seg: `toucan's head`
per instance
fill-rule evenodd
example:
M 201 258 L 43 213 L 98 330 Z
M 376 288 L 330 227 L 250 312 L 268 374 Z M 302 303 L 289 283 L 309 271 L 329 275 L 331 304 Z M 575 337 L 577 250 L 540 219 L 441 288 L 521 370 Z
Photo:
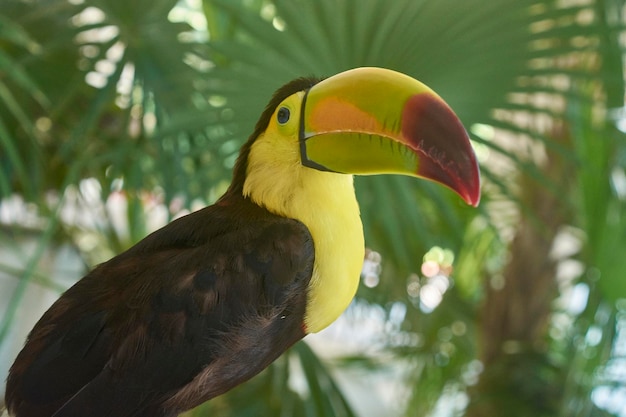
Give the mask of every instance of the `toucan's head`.
M 345 174 L 401 174 L 433 180 L 455 190 L 468 204 L 477 205 L 480 197 L 479 170 L 468 136 L 459 119 L 445 102 L 434 91 L 415 79 L 394 71 L 378 68 L 356 68 L 322 80 L 303 78 L 292 81 L 277 91 L 262 115 L 248 143 L 243 147 L 235 174 L 235 182 L 243 183 L 251 170 L 266 170 L 268 174 L 255 172 L 260 177 L 270 177 L 273 168 L 280 167 L 291 173 L 299 167 Z M 252 166 L 251 153 L 258 153 L 260 163 Z
M 233 183 L 221 202 L 226 204 L 230 197 L 246 198 L 276 215 L 300 221 L 308 230 L 314 243 L 315 261 L 309 286 L 303 328 L 308 332 L 317 332 L 335 320 L 352 300 L 357 288 L 364 255 L 364 237 L 351 174 L 401 174 L 433 180 L 455 190 L 468 204 L 477 205 L 480 197 L 478 165 L 467 134 L 460 121 L 445 102 L 433 91 L 413 78 L 393 71 L 376 68 L 360 68 L 341 73 L 324 80 L 299 79 L 287 84 L 277 91 L 263 113 L 251 137 L 242 148 L 234 173 Z

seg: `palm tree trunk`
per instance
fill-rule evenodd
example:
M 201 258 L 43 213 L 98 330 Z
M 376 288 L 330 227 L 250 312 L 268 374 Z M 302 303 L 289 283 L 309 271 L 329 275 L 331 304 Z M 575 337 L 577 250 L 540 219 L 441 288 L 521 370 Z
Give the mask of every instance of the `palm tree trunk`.
M 558 195 L 527 177 L 522 177 L 520 183 L 522 196 L 521 200 L 529 203 L 527 209 L 522 211 L 515 236 L 510 246 L 510 259 L 500 277 L 491 277 L 485 281 L 485 299 L 481 312 L 479 344 L 481 361 L 485 368 L 477 385 L 470 390 L 471 399 L 465 417 L 521 416 L 530 417 L 557 415 L 561 391 L 557 370 L 549 363 L 547 341 L 553 301 L 557 295 L 556 262 L 550 255 L 555 236 L 565 221 L 566 215 Z M 560 187 L 565 185 L 566 171 L 560 157 L 549 154 L 542 173 Z M 565 132 L 561 129 L 557 136 L 563 137 Z

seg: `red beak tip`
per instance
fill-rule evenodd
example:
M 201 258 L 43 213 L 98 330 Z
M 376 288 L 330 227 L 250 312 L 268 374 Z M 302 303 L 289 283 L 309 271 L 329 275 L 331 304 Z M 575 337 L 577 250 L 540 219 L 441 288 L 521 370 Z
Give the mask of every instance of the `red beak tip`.
M 477 164 L 475 161 L 475 170 L 472 176 L 472 181 L 468 182 L 466 187 L 463 191 L 463 193 L 460 193 L 462 197 L 467 203 L 473 207 L 477 207 L 479 205 L 481 198 L 481 191 L 480 182 L 479 169 Z
M 464 199 L 467 203 L 473 207 L 477 207 L 479 205 L 481 198 L 480 192 L 473 196 L 468 196 L 465 198 Z

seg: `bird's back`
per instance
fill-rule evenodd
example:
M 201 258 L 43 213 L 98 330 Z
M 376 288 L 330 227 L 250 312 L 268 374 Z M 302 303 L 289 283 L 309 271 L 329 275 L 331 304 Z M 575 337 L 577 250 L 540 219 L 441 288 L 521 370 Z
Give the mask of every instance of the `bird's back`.
M 112 416 L 119 417 L 170 417 L 224 392 L 259 372 L 305 334 L 302 327 L 308 285 L 313 265 L 313 247 L 310 235 L 303 225 L 293 220 L 278 217 L 246 200 L 230 205 L 226 201 L 180 219 L 149 236 L 134 247 L 96 268 L 64 294 L 37 323 L 11 369 L 7 383 L 6 401 L 9 409 L 18 417 Z

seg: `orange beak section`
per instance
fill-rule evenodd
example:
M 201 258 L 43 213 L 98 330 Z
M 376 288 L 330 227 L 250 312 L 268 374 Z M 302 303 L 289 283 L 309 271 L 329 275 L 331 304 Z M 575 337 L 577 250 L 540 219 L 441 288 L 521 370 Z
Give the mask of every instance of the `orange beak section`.
M 478 164 L 467 133 L 459 119 L 448 105 L 432 90 L 418 81 L 401 73 L 379 68 L 359 68 L 335 75 L 312 87 L 306 95 L 300 122 L 300 151 L 303 165 L 320 170 L 360 175 L 387 174 L 399 174 L 428 179 L 443 184 L 458 193 L 468 204 L 476 206 L 480 199 L 480 178 Z

